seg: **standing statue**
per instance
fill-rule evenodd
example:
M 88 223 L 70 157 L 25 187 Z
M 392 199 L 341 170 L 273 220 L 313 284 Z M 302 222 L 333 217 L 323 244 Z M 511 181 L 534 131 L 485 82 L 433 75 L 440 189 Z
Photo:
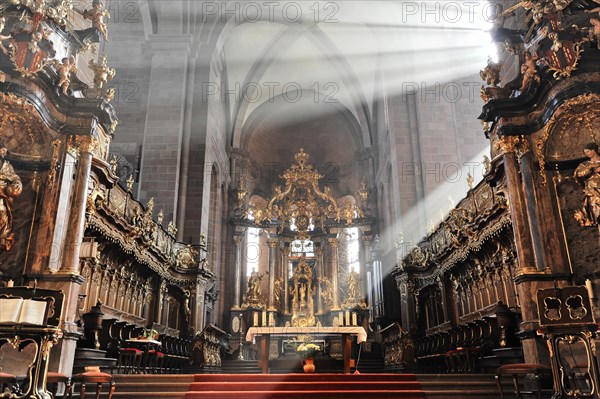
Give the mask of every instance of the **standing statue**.
M 2 250 L 9 251 L 14 241 L 14 234 L 12 231 L 12 215 L 13 207 L 12 202 L 14 198 L 19 196 L 22 192 L 22 183 L 20 178 L 15 172 L 13 167 L 6 157 L 8 149 L 0 142 L 0 253 Z
M 596 143 L 590 143 L 584 146 L 584 154 L 590 159 L 580 164 L 574 172 L 574 176 L 577 181 L 584 186 L 584 194 L 583 207 L 575 212 L 575 218 L 581 226 L 598 226 L 600 223 L 600 159 L 599 148 Z
M 254 267 L 248 281 L 247 302 L 255 301 L 260 299 L 261 289 L 261 283 L 263 276 L 264 278 L 264 273 L 258 273 Z
M 355 299 L 359 297 L 359 281 L 358 273 L 353 270 L 349 272 L 348 281 L 348 298 L 351 299 Z
M 527 51 L 525 54 L 525 59 L 521 67 L 521 73 L 523 77 L 522 84 L 520 90 L 521 92 L 525 91 L 530 84 L 534 80 L 539 82 L 539 77 L 537 73 L 537 67 L 536 63 L 539 58 L 537 55 L 533 55 L 531 52 Z
M 71 58 L 66 57 L 62 59 L 62 64 L 55 60 L 54 65 L 57 71 L 59 78 L 57 85 L 62 91 L 63 95 L 68 96 L 68 91 L 71 81 L 71 76 L 74 72 L 76 74 L 78 72 L 75 60 L 72 56 Z
M 100 58 L 99 62 L 95 62 L 93 59 L 90 59 L 88 64 L 90 68 L 94 74 L 94 78 L 93 82 L 96 89 L 103 89 L 105 84 L 107 84 L 108 81 L 113 79 L 116 73 L 115 69 L 108 66 L 107 59 L 104 53 Z
M 108 42 L 108 32 L 106 19 L 110 19 L 110 13 L 108 10 L 102 9 L 102 4 L 100 0 L 93 0 L 92 4 L 92 8 L 89 10 L 85 10 L 83 14 L 84 19 L 92 20 L 92 26 L 97 29 L 103 38 Z

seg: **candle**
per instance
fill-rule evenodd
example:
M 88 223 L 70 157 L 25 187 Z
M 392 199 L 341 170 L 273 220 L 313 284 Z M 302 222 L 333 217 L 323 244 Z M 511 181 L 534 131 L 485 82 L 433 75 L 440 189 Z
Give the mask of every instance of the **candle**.
M 352 325 L 355 326 L 357 325 L 357 315 L 354 311 L 352 314 Z
M 271 312 L 269 314 L 269 325 L 270 327 L 275 326 L 275 321 L 274 314 L 275 313 Z
M 267 326 L 267 313 L 268 312 L 264 311 L 262 313 L 262 326 Z
M 340 311 L 339 316 L 339 325 L 342 326 L 344 325 L 344 316 L 343 312 Z
M 348 326 L 350 325 L 350 313 L 351 312 L 347 311 L 345 313 L 345 325 Z
M 14 287 L 14 282 L 11 278 L 10 280 L 8 280 L 6 287 L 11 288 L 9 287 Z
M 257 312 L 253 312 L 253 326 L 258 326 L 258 314 Z
M 585 284 L 586 288 L 588 292 L 588 295 L 590 299 L 591 300 L 595 298 L 592 282 L 590 279 L 586 279 Z

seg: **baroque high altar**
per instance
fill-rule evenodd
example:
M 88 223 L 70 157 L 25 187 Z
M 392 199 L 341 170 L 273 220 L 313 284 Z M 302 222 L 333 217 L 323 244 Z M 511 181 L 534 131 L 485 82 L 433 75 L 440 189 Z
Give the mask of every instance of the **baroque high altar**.
M 233 222 L 236 227 L 236 275 L 234 291 L 234 304 L 231 310 L 232 331 L 239 333 L 240 329 L 256 326 L 284 326 L 303 327 L 326 326 L 366 326 L 369 322 L 367 307 L 367 297 L 371 298 L 374 293 L 368 288 L 358 269 L 351 268 L 346 258 L 340 263 L 340 253 L 348 253 L 348 229 L 353 228 L 361 233 L 351 237 L 358 247 L 362 262 L 370 263 L 371 226 L 374 220 L 369 216 L 369 190 L 364 179 L 359 190 L 354 198 L 348 199 L 341 205 L 333 198 L 331 187 L 321 185 L 322 176 L 308 161 L 310 155 L 300 148 L 294 158 L 295 162 L 281 175 L 284 185 L 275 187 L 273 196 L 269 199 L 259 198 L 247 201 L 248 194 L 244 181 L 240 180 L 236 190 L 237 208 Z M 259 257 L 253 262 L 248 262 L 249 256 L 241 249 L 259 245 L 261 241 L 268 245 L 267 257 Z

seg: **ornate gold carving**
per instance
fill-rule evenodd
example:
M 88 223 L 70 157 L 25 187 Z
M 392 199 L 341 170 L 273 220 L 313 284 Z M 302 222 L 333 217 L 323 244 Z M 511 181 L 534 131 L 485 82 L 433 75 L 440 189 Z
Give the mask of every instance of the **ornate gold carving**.
M 509 153 L 516 153 L 519 155 L 524 155 L 528 150 L 528 145 L 526 140 L 524 136 L 503 136 L 494 143 L 495 149 L 502 155 Z
M 176 259 L 178 267 L 186 269 L 192 269 L 198 266 L 199 260 L 199 256 L 200 254 L 198 250 L 194 248 L 189 244 L 177 251 Z
M 279 186 L 275 188 L 275 194 L 269 201 L 265 208 L 253 203 L 245 212 L 245 216 L 258 224 L 270 223 L 276 218 L 280 224 L 279 233 L 287 227 L 294 231 L 299 239 L 306 239 L 315 226 L 320 226 L 325 231 L 325 222 L 330 219 L 339 223 L 342 216 L 342 212 L 331 194 L 331 189 L 327 186 L 321 191 L 319 183 L 323 176 L 307 163 L 309 155 L 301 148 L 295 157 L 296 162 L 280 176 L 286 181 L 283 190 Z M 360 217 L 362 211 L 357 207 L 351 204 L 344 211 L 344 219 L 349 225 L 354 218 Z
M 308 326 L 314 326 L 316 323 L 313 295 L 316 287 L 313 287 L 313 276 L 311 268 L 303 256 L 294 270 L 293 277 L 293 282 L 290 288 L 292 295 L 292 317 L 291 321 L 292 325 L 301 327 Z
M 545 159 L 544 150 L 550 134 L 555 128 L 560 121 L 563 125 L 559 134 L 563 137 L 568 129 L 577 129 L 583 125 L 589 130 L 593 137 L 597 138 L 594 133 L 593 127 L 591 123 L 591 118 L 600 113 L 600 95 L 592 93 L 586 93 L 568 100 L 564 102 L 556 112 L 552 116 L 542 131 L 534 140 L 535 146 L 534 150 L 538 160 L 542 181 L 545 185 L 546 181 L 546 175 L 544 172 L 546 163 Z
M 7 148 L 0 142 L 0 252 L 10 250 L 14 242 L 14 234 L 12 230 L 13 220 L 13 199 L 21 195 L 23 189 L 20 177 L 16 174 L 12 165 L 5 157 L 8 152 Z
M 77 145 L 77 149 L 82 152 L 87 153 L 91 153 L 93 154 L 95 150 L 99 148 L 99 143 L 97 139 L 90 135 L 80 136 L 75 136 L 74 141 Z
M 108 66 L 108 65 L 105 53 L 100 58 L 99 62 L 95 62 L 94 60 L 90 60 L 88 64 L 90 68 L 94 74 L 94 85 L 96 89 L 103 89 L 105 84 L 110 80 L 112 80 L 116 73 L 115 69 Z

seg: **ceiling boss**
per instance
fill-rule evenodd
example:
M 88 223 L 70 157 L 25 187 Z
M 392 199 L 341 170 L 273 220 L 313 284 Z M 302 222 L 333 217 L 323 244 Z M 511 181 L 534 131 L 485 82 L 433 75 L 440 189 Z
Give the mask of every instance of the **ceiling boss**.
M 311 236 L 316 226 L 322 231 L 325 231 L 327 225 L 337 223 L 343 220 L 347 225 L 351 225 L 354 219 L 363 217 L 364 215 L 361 209 L 347 202 L 344 207 L 340 207 L 332 196 L 330 187 L 326 186 L 321 190 L 319 183 L 323 176 L 308 163 L 309 155 L 301 147 L 299 151 L 294 157 L 296 162 L 291 165 L 280 177 L 286 181 L 283 190 L 279 185 L 275 189 L 275 193 L 265 207 L 255 204 L 250 204 L 244 213 L 244 217 L 259 225 L 279 225 L 279 233 L 283 233 L 287 227 L 297 239 L 305 239 Z

